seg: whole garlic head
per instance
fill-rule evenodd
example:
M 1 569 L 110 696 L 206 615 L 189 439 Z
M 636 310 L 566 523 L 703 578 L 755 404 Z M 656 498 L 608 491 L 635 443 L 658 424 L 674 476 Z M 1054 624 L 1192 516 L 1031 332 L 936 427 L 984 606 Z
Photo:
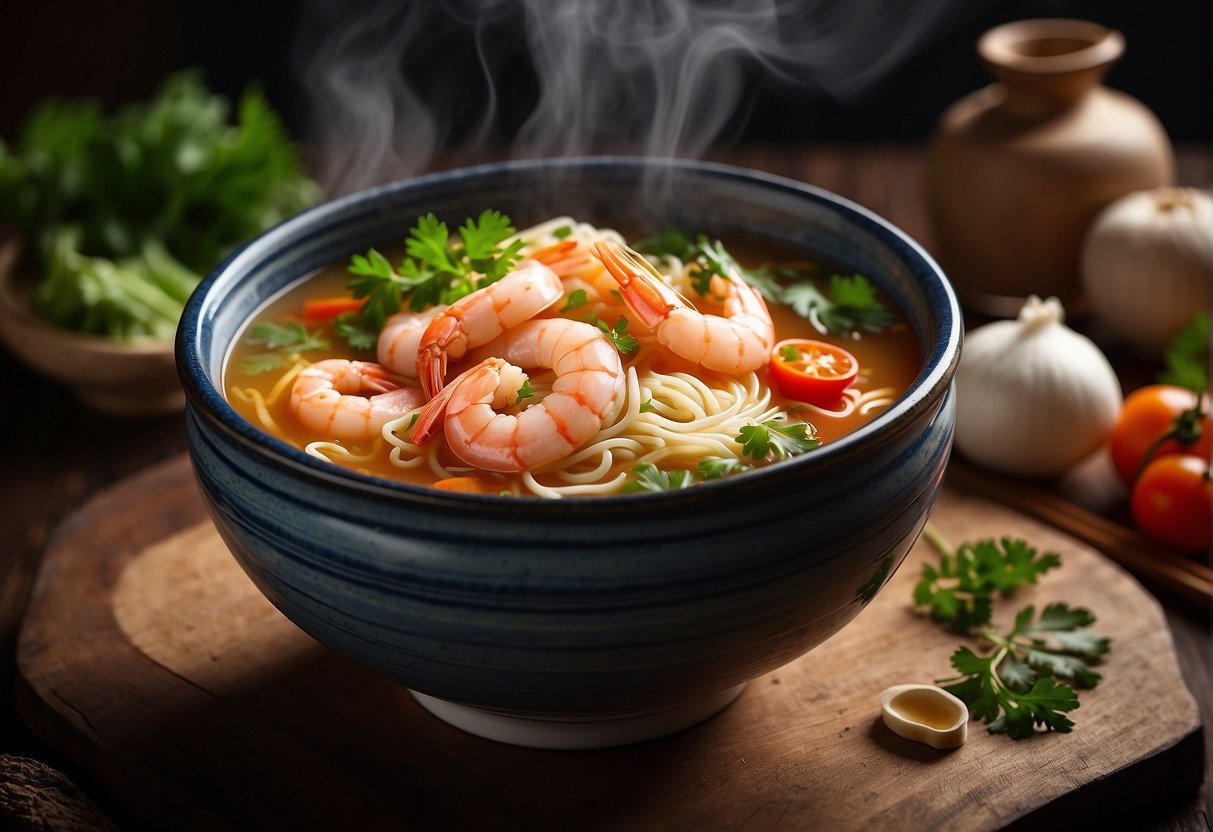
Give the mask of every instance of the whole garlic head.
M 981 326 L 966 335 L 956 377 L 957 405 L 955 444 L 975 463 L 1007 473 L 1026 476 L 1051 476 L 1060 474 L 1096 450 L 1109 434 L 1123 401 L 1119 380 L 1105 356 L 1088 338 L 1064 326 L 1064 309 L 1055 297 L 1044 301 L 1034 295 L 1028 299 L 1016 320 L 1000 321 Z
M 1081 277 L 1095 315 L 1122 339 L 1142 353 L 1157 357 L 1197 310 L 1208 310 L 1213 289 L 1213 198 L 1206 192 L 1191 188 L 1165 187 L 1131 193 L 1112 203 L 1097 216 L 1085 236 L 1081 257 Z

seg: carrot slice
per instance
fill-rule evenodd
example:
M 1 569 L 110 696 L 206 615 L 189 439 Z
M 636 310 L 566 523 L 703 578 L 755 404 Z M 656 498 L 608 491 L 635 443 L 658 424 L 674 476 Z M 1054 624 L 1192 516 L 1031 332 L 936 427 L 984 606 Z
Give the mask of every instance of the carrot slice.
M 478 478 L 470 476 L 457 476 L 436 481 L 432 487 L 440 490 L 469 493 L 490 493 L 484 487 Z
M 346 312 L 361 310 L 366 298 L 337 297 L 307 300 L 303 305 L 302 317 L 306 320 L 313 321 L 326 321 Z

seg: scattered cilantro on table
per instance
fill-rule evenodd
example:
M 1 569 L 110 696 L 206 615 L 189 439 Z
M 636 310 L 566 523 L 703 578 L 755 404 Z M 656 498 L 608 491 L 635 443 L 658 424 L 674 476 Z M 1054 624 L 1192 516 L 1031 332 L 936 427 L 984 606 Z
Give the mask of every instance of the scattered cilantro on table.
M 991 647 L 984 656 L 964 645 L 951 654 L 951 665 L 960 675 L 936 681 L 963 701 L 975 716 L 987 723 L 990 733 L 1005 733 L 1013 739 L 1023 739 L 1040 730 L 1068 733 L 1074 724 L 1066 714 L 1080 707 L 1075 689 L 1095 688 L 1102 676 L 1092 668 L 1110 649 L 1110 640 L 1086 629 L 1097 620 L 1089 611 L 1062 603 L 1049 604 L 1037 615 L 1034 604 L 1020 610 L 1009 633 L 1001 634 L 990 626 L 995 593 L 1006 597 L 1061 563 L 1058 555 L 1052 552 L 1041 555 L 1024 541 L 1006 538 L 965 543 L 953 550 L 929 522 L 923 536 L 941 553 L 939 567 L 926 564 L 913 592 L 915 606 L 955 632 L 974 634 Z

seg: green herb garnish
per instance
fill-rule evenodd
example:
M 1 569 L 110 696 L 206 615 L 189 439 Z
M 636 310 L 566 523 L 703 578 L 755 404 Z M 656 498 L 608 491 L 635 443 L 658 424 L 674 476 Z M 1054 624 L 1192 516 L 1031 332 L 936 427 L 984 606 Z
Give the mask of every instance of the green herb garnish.
M 318 333 L 309 332 L 302 323 L 292 321 L 282 324 L 267 322 L 254 325 L 244 339 L 246 343 L 263 346 L 276 351 L 247 356 L 239 366 L 244 373 L 257 374 L 280 369 L 288 364 L 288 356 L 304 352 L 327 349 L 329 342 Z
M 779 353 L 781 359 L 786 362 L 793 362 L 798 361 L 801 357 L 801 352 L 793 345 L 788 344 L 780 348 Z
M 553 230 L 552 235 L 558 240 L 563 240 L 570 236 L 573 232 L 573 227 L 566 225 L 562 225 Z
M 743 453 L 755 460 L 764 460 L 770 457 L 780 460 L 805 453 L 818 447 L 821 443 L 814 433 L 810 432 L 812 426 L 806 423 L 783 424 L 780 416 L 758 424 L 741 427 L 734 440 L 742 444 Z
M 651 491 L 656 492 L 678 490 L 689 487 L 695 482 L 689 471 L 682 470 L 664 471 L 651 463 L 639 463 L 632 469 L 633 478 L 625 483 L 622 490 L 626 492 Z
M 651 398 L 640 404 L 639 409 L 638 407 L 639 412 L 656 412 L 656 408 Z
M 817 320 L 829 333 L 845 333 L 860 329 L 874 332 L 879 331 L 893 322 L 895 318 L 893 312 L 877 298 L 875 287 L 862 275 L 854 274 L 849 276 L 835 275 L 830 276 L 828 292 L 824 293 L 810 282 L 793 283 L 782 290 L 782 300 L 803 317 Z
M 963 544 L 953 552 L 932 525 L 928 524 L 923 533 L 940 554 L 939 566 L 923 563 L 921 576 L 912 591 L 916 608 L 928 611 L 932 618 L 956 632 L 967 633 L 975 628 L 988 625 L 991 619 L 993 598 L 996 592 L 1006 596 L 1019 587 L 1035 583 L 1039 576 L 1060 565 L 1060 556 L 1053 552 L 1041 554 L 1022 540 L 1004 538 L 1000 541 L 986 540 Z
M 619 352 L 625 354 L 632 354 L 639 350 L 640 346 L 638 341 L 628 332 L 628 322 L 626 317 L 621 316 L 612 328 L 604 320 L 596 318 L 592 320 L 598 327 L 611 341 Z
M 535 395 L 529 379 L 526 379 L 522 384 L 518 390 L 516 396 L 516 403 L 519 403 L 527 399 L 531 398 Z
M 366 344 L 366 333 L 380 330 L 387 317 L 400 311 L 407 296 L 410 310 L 420 311 L 439 303 L 450 303 L 502 278 L 513 268 L 523 244 L 519 239 L 502 248 L 501 244 L 515 233 L 508 217 L 492 209 L 483 211 L 476 220 L 470 218 L 458 230 L 459 240 L 452 242 L 446 224 L 431 213 L 420 217 L 405 241 L 406 256 L 397 270 L 378 250 L 371 249 L 364 255 L 353 255 L 348 269 L 353 278 L 348 284 L 355 297 L 368 299 L 358 314 L 360 326 L 348 325 L 344 332 L 353 334 L 360 344 Z
M 993 646 L 989 655 L 981 656 L 965 645 L 951 655 L 951 665 L 961 675 L 936 681 L 966 703 L 974 715 L 986 722 L 991 733 L 1005 733 L 1015 740 L 1029 737 L 1039 727 L 1049 731 L 1069 732 L 1074 723 L 1065 715 L 1079 706 L 1077 695 L 1067 681 L 1080 688 L 1094 688 L 1102 678 L 1091 666 L 1109 651 L 1110 640 L 1084 629 L 1096 621 L 1089 611 L 1059 603 L 1047 605 L 1037 619 L 1035 606 L 1026 606 L 1018 613 L 1011 631 L 1003 636 L 990 627 L 994 592 L 1007 596 L 1020 587 L 1034 583 L 1041 574 L 1060 565 L 1060 557 L 1054 552 L 1041 555 L 1024 541 L 1005 538 L 998 544 L 991 540 L 963 544 L 954 550 L 929 522 L 923 534 L 942 556 L 939 568 L 924 565 L 923 575 L 914 588 L 914 604 L 955 632 L 968 633 L 983 627 L 978 637 Z
M 751 470 L 752 466 L 736 459 L 713 457 L 705 457 L 698 462 L 696 473 L 701 479 L 706 480 L 719 479 L 731 474 Z
M 583 289 L 575 289 L 567 296 L 565 304 L 558 310 L 561 314 L 567 313 L 584 306 L 589 303 L 587 290 Z
M 1045 607 L 1037 620 L 1034 607 L 1030 605 L 1020 611 L 1010 632 L 1005 635 L 987 629 L 980 637 L 993 645 L 993 652 L 983 658 L 967 647 L 959 647 L 951 657 L 951 664 L 962 676 L 938 681 L 952 683 L 942 687 L 966 703 L 974 715 L 987 722 L 990 733 L 1007 733 L 1013 740 L 1032 736 L 1038 726 L 1050 731 L 1069 733 L 1074 723 L 1064 715 L 1080 706 L 1072 686 L 1058 680 L 1064 678 L 1080 688 L 1094 688 L 1102 678 L 1090 665 L 1108 652 L 1111 641 L 1084 630 L 1096 620 L 1087 610 L 1057 603 Z
M 255 325 L 245 337 L 246 343 L 263 345 L 270 349 L 284 349 L 296 352 L 304 352 L 329 348 L 329 343 L 317 333 L 312 333 L 300 322 L 292 321 L 284 324 L 280 324 L 268 322 Z

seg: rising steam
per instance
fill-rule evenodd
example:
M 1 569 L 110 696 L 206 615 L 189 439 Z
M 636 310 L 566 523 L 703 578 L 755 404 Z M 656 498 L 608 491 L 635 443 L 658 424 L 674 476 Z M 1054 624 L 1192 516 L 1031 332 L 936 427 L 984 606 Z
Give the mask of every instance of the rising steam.
M 491 146 L 507 147 L 511 156 L 564 156 L 609 151 L 696 158 L 728 132 L 740 129 L 749 106 L 743 94 L 756 83 L 774 84 L 802 95 L 850 99 L 869 91 L 903 61 L 984 4 L 953 0 L 909 3 L 887 0 L 520 0 L 343 3 L 337 0 L 314 0 L 305 8 L 296 55 L 311 107 L 310 139 L 330 148 L 321 176 L 330 193 L 342 193 L 415 173 L 429 166 L 439 151 L 487 152 Z

